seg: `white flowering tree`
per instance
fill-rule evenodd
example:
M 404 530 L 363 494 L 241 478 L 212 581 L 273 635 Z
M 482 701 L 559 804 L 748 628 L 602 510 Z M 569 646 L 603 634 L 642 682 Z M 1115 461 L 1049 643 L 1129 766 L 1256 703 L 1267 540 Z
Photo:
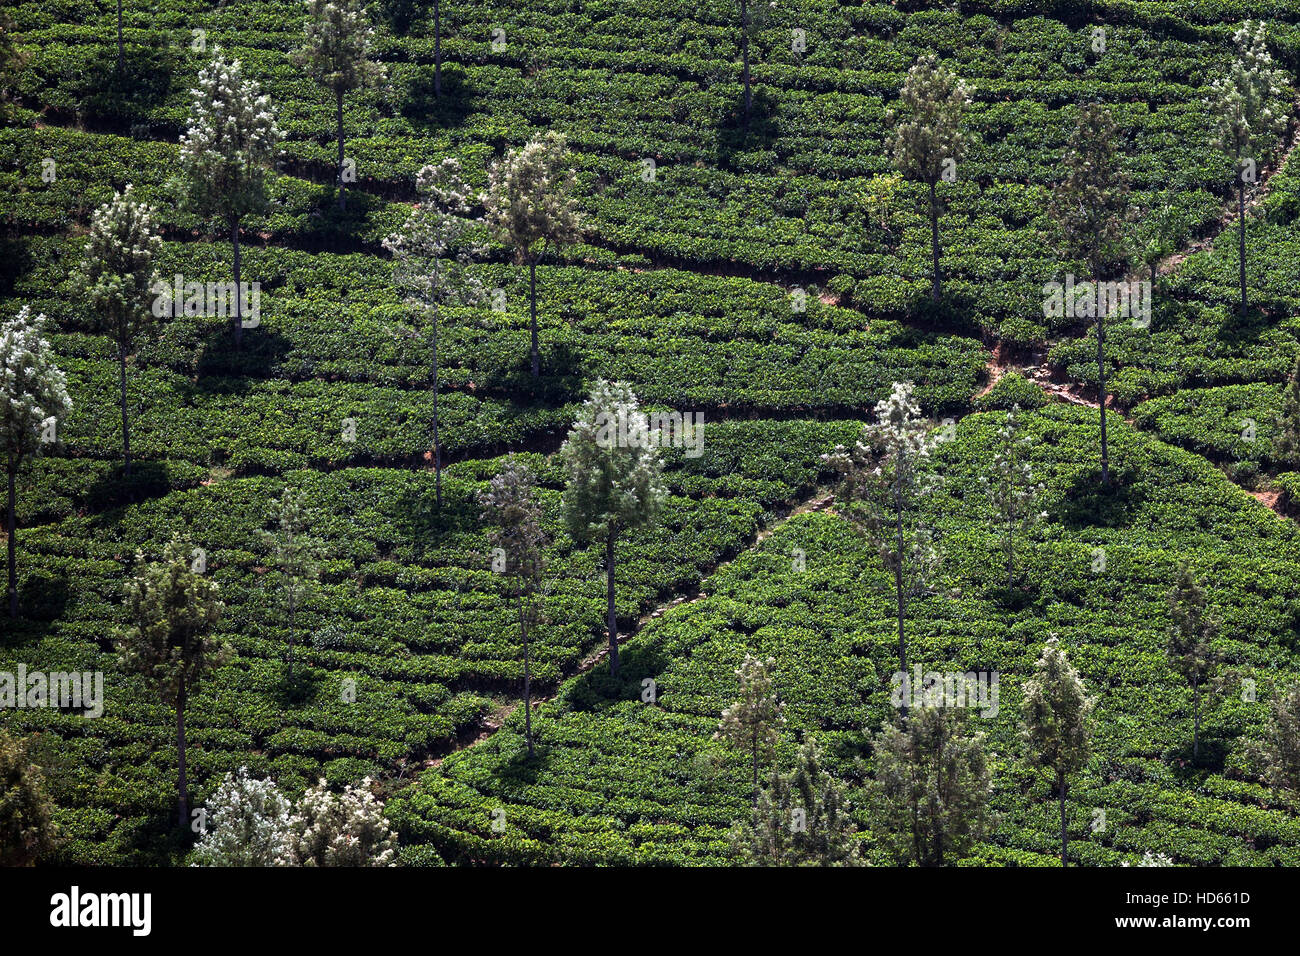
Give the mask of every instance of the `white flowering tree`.
M 18 610 L 16 559 L 16 478 L 23 459 L 40 455 L 59 440 L 63 423 L 72 408 L 64 373 L 55 365 L 50 343 L 45 337 L 45 315 L 30 316 L 30 307 L 24 306 L 15 317 L 0 325 L 0 436 L 6 460 L 8 485 L 7 536 L 8 568 L 8 601 L 10 617 L 16 617 Z
M 346 93 L 359 88 L 376 85 L 384 80 L 385 72 L 383 66 L 372 61 L 370 55 L 374 34 L 365 6 L 360 0 L 305 0 L 308 16 L 305 26 L 306 42 L 292 57 L 294 64 L 302 68 L 334 95 L 336 108 L 337 142 L 337 161 L 336 178 L 339 208 L 345 208 L 343 101 Z
M 327 867 L 384 867 L 396 865 L 397 839 L 383 814 L 383 805 L 371 791 L 372 781 L 367 776 L 360 784 L 347 786 L 341 794 L 331 793 L 323 779 L 304 794 L 291 823 L 291 838 L 295 865 Z
M 541 509 L 531 471 L 511 456 L 498 474 L 492 478 L 488 489 L 478 497 L 481 509 L 480 521 L 487 526 L 490 547 L 501 550 L 504 556 L 503 572 L 513 582 L 523 655 L 524 681 L 525 738 L 530 757 L 534 752 L 531 718 L 530 631 L 540 618 L 539 588 L 544 571 L 546 537 L 541 525 Z
M 598 380 L 559 453 L 568 477 L 562 500 L 562 509 L 567 528 L 576 541 L 583 543 L 604 540 L 606 550 L 607 614 L 611 674 L 618 674 L 618 631 L 615 607 L 615 546 L 620 533 L 650 524 L 662 509 L 666 496 L 658 448 L 651 445 L 645 418 L 633 393 L 626 383 Z
M 270 551 L 279 581 L 286 614 L 289 633 L 286 662 L 286 680 L 292 682 L 297 629 L 296 620 L 297 612 L 309 590 L 319 578 L 319 563 L 324 550 L 322 542 L 310 534 L 311 517 L 307 509 L 307 497 L 303 491 L 286 486 L 279 498 L 271 504 L 270 516 L 274 524 L 274 531 L 263 531 L 263 539 Z
M 740 687 L 740 697 L 723 711 L 714 739 L 726 741 L 750 756 L 752 765 L 752 797 L 754 808 L 759 804 L 759 770 L 761 758 L 772 755 L 778 741 L 780 729 L 785 724 L 784 705 L 778 700 L 773 684 L 774 658 L 762 660 L 748 653 L 736 673 Z
M 895 125 L 893 159 L 900 172 L 909 179 L 926 184 L 929 190 L 929 209 L 931 224 L 932 280 L 932 298 L 936 303 L 941 295 L 940 247 L 938 228 L 939 206 L 937 196 L 937 184 L 943 177 L 945 168 L 953 170 L 964 154 L 965 140 L 962 124 L 965 110 L 970 101 L 970 94 L 962 81 L 941 65 L 934 55 L 924 55 L 910 68 L 899 96 L 904 109 L 901 114 L 892 111 L 888 117 Z
M 981 476 L 980 481 L 1002 536 L 1007 570 L 1007 586 L 1010 591 L 1014 584 L 1015 534 L 1028 532 L 1047 515 L 1038 508 L 1038 500 L 1046 486 L 1035 481 L 1032 468 L 1028 461 L 1028 447 L 1033 441 L 1021 432 L 1020 408 L 1017 403 L 1007 413 L 1005 421 L 998 431 L 998 445 L 991 464 L 991 476 Z
M 1255 185 L 1259 177 L 1249 172 L 1263 168 L 1266 159 L 1276 152 L 1289 118 L 1289 106 L 1284 99 L 1282 73 L 1275 66 L 1267 49 L 1265 23 L 1247 21 L 1233 34 L 1237 57 L 1227 75 L 1213 82 L 1208 104 L 1214 118 L 1213 143 L 1233 165 L 1238 195 L 1239 229 L 1239 271 L 1241 319 L 1245 320 L 1247 308 L 1245 199 L 1247 187 Z
M 386 238 L 383 245 L 394 257 L 394 278 L 417 325 L 427 327 L 430 335 L 433 387 L 433 427 L 436 497 L 438 506 L 442 505 L 438 401 L 439 385 L 438 352 L 441 314 L 444 307 L 481 305 L 484 300 L 484 289 L 467 268 L 478 247 L 470 238 L 470 233 L 480 222 L 470 216 L 470 192 L 463 182 L 459 160 L 449 157 L 438 164 L 424 166 L 417 176 L 417 191 L 421 199 L 400 231 Z
M 563 135 L 550 131 L 526 144 L 522 149 L 513 150 L 490 167 L 488 189 L 480 198 L 486 209 L 486 222 L 498 241 L 514 249 L 518 258 L 529 266 L 530 301 L 531 369 L 534 379 L 540 375 L 540 366 L 536 306 L 536 265 L 549 249 L 579 241 L 582 233 L 582 224 L 576 201 L 576 174 L 571 167 L 572 158 Z
M 218 867 L 260 867 L 293 865 L 292 804 L 273 781 L 250 778 L 246 767 L 240 767 L 237 773 L 226 773 L 222 783 L 205 805 L 205 829 L 195 848 L 193 860 L 196 865 Z
M 124 475 L 131 474 L 130 434 L 127 395 L 126 362 L 138 337 L 146 333 L 153 325 L 152 301 L 158 276 L 155 262 L 162 245 L 155 208 L 135 200 L 131 184 L 97 209 L 92 216 L 83 269 L 88 300 L 97 326 L 114 340 L 118 353 L 123 445 Z
M 190 696 L 198 690 L 205 677 L 228 660 L 233 650 L 212 633 L 224 610 L 218 583 L 194 570 L 192 563 L 193 548 L 174 537 L 165 547 L 160 561 L 146 563 L 143 553 L 136 552 L 137 573 L 125 583 L 128 625 L 117 644 L 123 669 L 140 674 L 158 694 L 163 703 L 174 708 L 176 716 L 178 816 L 181 828 L 189 823 L 186 759 L 185 714 Z
M 267 208 L 267 174 L 275 160 L 283 134 L 277 127 L 268 95 L 258 93 L 257 84 L 243 76 L 240 60 L 229 61 L 217 47 L 211 64 L 200 71 L 196 88 L 191 90 L 191 104 L 186 133 L 181 136 L 179 161 L 185 205 L 197 215 L 224 223 L 232 242 L 234 279 L 236 286 L 233 327 L 236 348 L 242 343 L 242 321 L 239 290 L 241 281 L 240 224 L 245 217 L 261 212 Z
M 929 460 L 936 440 L 913 397 L 912 383 L 894 383 L 891 394 L 875 405 L 875 422 L 865 427 L 862 439 L 851 449 L 841 446 L 822 458 L 841 476 L 836 494 L 840 513 L 867 535 L 885 567 L 894 577 L 900 670 L 907 671 L 905 621 L 908 599 L 924 592 L 939 560 L 932 531 L 925 522 L 924 501 L 938 486 L 938 477 L 929 471 Z
M 1030 764 L 1054 775 L 1058 792 L 1060 815 L 1061 865 L 1067 866 L 1068 832 L 1066 822 L 1066 804 L 1070 774 L 1084 768 L 1091 750 L 1091 718 L 1094 702 L 1087 697 L 1083 682 L 1053 635 L 1047 642 L 1035 667 L 1034 675 L 1025 683 L 1022 711 L 1022 729 Z

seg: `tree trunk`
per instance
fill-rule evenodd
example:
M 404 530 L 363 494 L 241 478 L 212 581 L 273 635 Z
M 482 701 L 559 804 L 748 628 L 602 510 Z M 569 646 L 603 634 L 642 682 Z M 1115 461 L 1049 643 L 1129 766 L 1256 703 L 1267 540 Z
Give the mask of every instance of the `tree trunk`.
M 1246 230 L 1244 216 L 1244 184 L 1239 173 L 1238 180 L 1239 206 L 1239 277 L 1241 301 L 1240 321 L 1245 322 L 1247 314 L 1246 254 Z
M 536 379 L 540 372 L 536 300 L 536 258 L 530 260 L 530 322 L 531 344 L 531 369 L 532 377 Z
M 1007 520 L 1006 535 L 1007 570 L 1008 572 L 1008 589 L 1009 593 L 1013 589 L 1014 575 L 1014 549 L 1013 522 L 1010 515 Z
M 900 670 L 903 674 L 907 674 L 907 664 L 904 621 L 905 617 L 905 600 L 903 580 L 903 551 L 904 539 L 902 515 L 902 502 L 896 493 L 896 539 L 897 557 L 894 570 L 895 574 L 897 623 Z M 908 702 L 904 699 L 902 709 L 904 717 L 908 712 Z
M 293 675 L 296 629 L 296 598 L 291 590 L 288 598 L 289 614 L 289 635 L 287 665 L 287 679 L 291 683 Z M 296 582 L 291 582 L 290 587 L 296 587 Z
M 432 367 L 433 383 L 433 427 L 436 499 L 437 506 L 440 510 L 442 506 L 441 481 L 441 452 L 439 436 L 439 416 L 438 403 L 439 381 L 438 350 L 438 314 L 436 306 L 433 311 Z
M 749 130 L 752 101 L 749 56 L 749 23 L 748 0 L 741 0 L 741 24 L 742 74 L 744 90 L 744 129 Z
M 1199 678 L 1193 681 L 1194 701 L 1194 738 L 1193 757 L 1195 763 L 1198 760 L 1199 756 Z
M 606 560 L 607 566 L 607 615 L 609 650 L 612 676 L 617 676 L 619 663 L 618 644 L 618 635 L 615 602 L 615 542 L 616 534 L 612 526 L 607 534 Z
M 234 339 L 236 350 L 242 346 L 242 332 L 243 332 L 241 311 L 242 283 L 241 259 L 239 239 L 239 220 L 235 218 L 230 221 L 230 231 L 233 250 L 233 265 L 235 286 L 234 307 Z
M 531 685 L 529 637 L 526 619 L 524 611 L 523 586 L 521 578 L 518 590 L 519 617 L 523 649 L 524 683 L 525 734 L 528 751 L 530 757 L 534 756 L 534 748 L 531 730 Z
M 343 100 L 343 91 L 340 87 L 336 91 L 337 151 L 338 155 L 337 162 L 337 179 L 339 206 L 340 211 L 345 210 L 344 153 Z
M 186 747 L 184 718 L 187 699 L 187 694 L 183 678 L 176 701 L 178 761 L 178 822 L 183 831 L 189 821 L 188 794 L 186 774 Z
M 436 98 L 441 96 L 441 62 L 440 41 L 441 37 L 440 22 L 440 0 L 434 0 L 434 27 L 435 61 L 434 90 Z
M 931 232 L 932 244 L 932 301 L 937 304 L 941 295 L 940 251 L 938 227 L 938 211 L 936 191 L 936 184 L 932 181 L 929 185 L 930 193 Z
M 1064 772 L 1058 771 L 1058 788 L 1060 808 L 1061 866 L 1067 868 L 1067 848 L 1068 838 L 1066 820 L 1066 804 L 1067 792 Z
M 123 37 L 122 39 L 122 0 L 117 0 L 117 68 L 119 75 L 123 72 L 124 66 Z
M 11 618 L 16 618 L 18 610 L 16 564 L 15 484 L 16 480 L 17 460 L 10 452 L 7 471 L 8 475 L 7 545 L 8 563 L 8 605 Z
M 131 473 L 130 440 L 128 414 L 126 380 L 126 351 L 124 345 L 119 347 L 120 390 L 122 421 L 124 464 L 124 473 L 128 478 Z
M 1109 486 L 1109 474 L 1107 432 L 1106 405 L 1107 396 L 1104 363 L 1104 316 L 1098 314 L 1097 321 L 1097 356 L 1099 375 L 1099 404 L 1102 482 L 1103 486 Z
M 752 805 L 757 808 L 759 792 L 758 780 L 759 772 L 759 761 L 757 737 L 757 729 L 753 729 L 751 733 L 752 763 Z

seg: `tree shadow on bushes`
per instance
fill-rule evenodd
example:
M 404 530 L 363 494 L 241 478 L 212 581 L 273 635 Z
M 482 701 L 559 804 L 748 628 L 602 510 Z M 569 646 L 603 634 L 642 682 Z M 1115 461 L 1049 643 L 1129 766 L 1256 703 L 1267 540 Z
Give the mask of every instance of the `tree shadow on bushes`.
M 735 162 L 745 153 L 771 149 L 779 135 L 777 120 L 777 104 L 774 94 L 762 87 L 753 87 L 749 126 L 744 123 L 744 98 L 742 89 L 732 105 L 724 114 L 716 130 L 717 142 L 714 164 L 720 169 L 732 169 Z
M 1110 485 L 1102 485 L 1100 465 L 1082 469 L 1076 473 L 1062 496 L 1062 500 L 1051 517 L 1068 527 L 1121 527 L 1128 523 L 1133 512 L 1137 510 L 1145 499 L 1145 486 L 1135 485 L 1136 471 L 1129 466 L 1117 467 L 1112 460 L 1110 471 Z
M 80 111 L 87 118 L 118 125 L 130 120 L 146 120 L 151 111 L 166 101 L 180 66 L 180 55 L 170 47 L 162 34 L 156 34 L 148 46 L 131 44 L 124 47 L 122 70 L 118 71 L 116 43 L 93 44 L 81 81 Z
M 425 130 L 444 129 L 461 126 L 474 111 L 471 103 L 473 92 L 460 65 L 443 62 L 441 77 L 441 95 L 435 95 L 433 64 L 418 66 L 410 75 L 400 99 L 400 113 L 416 128 Z

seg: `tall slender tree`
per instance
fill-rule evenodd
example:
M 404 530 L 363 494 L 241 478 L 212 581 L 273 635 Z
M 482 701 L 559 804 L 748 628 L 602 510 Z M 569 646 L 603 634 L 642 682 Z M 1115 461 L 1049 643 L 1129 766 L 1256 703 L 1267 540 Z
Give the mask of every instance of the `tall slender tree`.
M 213 62 L 199 73 L 198 86 L 191 91 L 192 99 L 186 133 L 181 136 L 179 161 L 184 202 L 189 211 L 224 223 L 232 244 L 235 288 L 233 325 L 236 348 L 242 343 L 240 225 L 244 217 L 265 211 L 268 203 L 266 180 L 283 135 L 276 124 L 268 95 L 259 94 L 255 82 L 244 78 L 240 61 L 228 61 L 216 47 Z
M 1265 768 L 1265 779 L 1276 790 L 1300 791 L 1300 682 L 1296 682 L 1273 699 L 1262 745 Z
M 297 630 L 297 613 L 309 591 L 319 579 L 320 571 L 319 563 L 324 553 L 323 543 L 309 533 L 312 522 L 307 506 L 307 495 L 300 490 L 286 486 L 281 495 L 272 505 L 270 514 L 275 530 L 263 532 L 263 538 L 271 553 L 277 572 L 286 614 L 289 634 L 286 659 L 286 679 L 292 683 Z
M 385 75 L 384 67 L 370 59 L 374 31 L 362 0 L 305 0 L 308 15 L 305 27 L 306 43 L 293 53 L 292 61 L 329 90 L 335 96 L 337 141 L 336 183 L 340 210 L 345 209 L 345 166 L 343 108 L 344 96 L 348 91 L 381 83 Z
M 666 497 L 658 448 L 651 441 L 645 417 L 632 391 L 625 383 L 597 380 L 560 452 L 568 478 L 562 499 L 562 510 L 569 533 L 580 543 L 603 540 L 606 549 L 607 613 L 611 675 L 618 675 L 618 630 L 615 606 L 615 561 L 617 540 L 620 533 L 650 524 L 662 509 Z
M 1169 595 L 1171 623 L 1167 651 L 1170 664 L 1192 686 L 1194 715 L 1193 760 L 1199 759 L 1200 704 L 1202 687 L 1214 670 L 1218 659 L 1212 643 L 1219 633 L 1219 621 L 1208 607 L 1207 596 L 1186 562 L 1179 569 L 1178 580 Z
M 228 644 L 211 635 L 224 610 L 217 583 L 192 569 L 193 548 L 174 537 L 164 548 L 161 561 L 146 563 L 143 552 L 136 552 L 137 573 L 125 585 L 129 624 L 118 643 L 123 668 L 141 674 L 155 689 L 163 703 L 175 709 L 178 759 L 177 793 L 179 826 L 185 828 L 189 821 L 186 757 L 185 716 L 190 696 L 198 690 L 207 674 L 227 661 L 232 653 Z
M 92 217 L 83 270 L 88 299 L 98 325 L 111 336 L 117 346 L 122 424 L 124 475 L 131 475 L 131 463 L 126 364 L 138 338 L 151 328 L 153 321 L 152 302 L 158 275 L 155 263 L 162 244 L 156 209 L 134 199 L 132 185 L 127 185 L 124 191 L 96 210 Z
M 1276 437 L 1273 442 L 1273 459 L 1292 468 L 1300 467 L 1300 356 L 1294 364 L 1283 394 L 1282 409 L 1277 421 Z
M 545 567 L 544 549 L 547 540 L 541 526 L 541 511 L 531 471 L 511 456 L 478 499 L 481 509 L 480 521 L 489 527 L 489 545 L 504 555 L 502 570 L 513 583 L 523 655 L 525 735 L 529 756 L 534 754 L 531 718 L 530 632 L 540 618 L 539 588 Z
M 940 866 L 964 855 L 986 830 L 990 779 L 983 734 L 967 734 L 960 709 L 923 705 L 906 720 L 884 727 L 873 743 L 876 771 L 870 790 L 881 827 L 880 840 L 900 858 L 920 866 Z
M 1070 774 L 1084 768 L 1091 749 L 1091 718 L 1094 702 L 1087 697 L 1083 683 L 1054 635 L 1047 642 L 1035 667 L 1035 674 L 1024 686 L 1023 732 L 1031 765 L 1042 768 L 1054 774 L 1059 798 L 1060 818 L 1061 866 L 1067 866 L 1068 834 L 1066 816 L 1066 803 Z
M 862 440 L 851 449 L 841 446 L 822 458 L 841 476 L 835 498 L 841 503 L 839 512 L 867 535 L 885 567 L 894 577 L 900 670 L 907 671 L 906 610 L 909 598 L 923 592 L 940 559 L 933 535 L 926 522 L 923 505 L 926 497 L 937 487 L 938 479 L 928 466 L 935 441 L 913 397 L 911 383 L 894 383 L 891 394 L 875 405 L 875 422 L 865 427 Z
M 488 189 L 480 198 L 486 209 L 486 222 L 498 241 L 514 249 L 518 258 L 529 266 L 530 303 L 531 369 L 534 379 L 540 375 L 539 343 L 537 323 L 536 266 L 549 249 L 577 242 L 581 237 L 583 227 L 576 200 L 576 174 L 571 166 L 572 158 L 563 135 L 550 131 L 496 162 L 490 167 Z
M 1228 73 L 1213 83 L 1208 105 L 1214 118 L 1213 143 L 1232 164 L 1238 197 L 1240 314 L 1245 321 L 1248 305 L 1246 270 L 1246 192 L 1257 184 L 1266 160 L 1276 152 L 1289 118 L 1284 104 L 1282 74 L 1274 65 L 1267 47 L 1265 23 L 1247 21 L 1233 34 L 1237 57 Z
M 924 55 L 912 66 L 900 91 L 900 99 L 904 108 L 901 113 L 891 112 L 888 117 L 896 126 L 893 147 L 893 161 L 903 175 L 928 186 L 932 261 L 932 300 L 937 303 L 941 296 L 938 184 L 948 169 L 953 175 L 965 152 L 966 138 L 963 128 L 964 112 L 972 97 L 964 83 L 941 65 L 934 55 Z
M 1127 217 L 1130 191 L 1127 178 L 1120 167 L 1118 130 L 1109 111 L 1098 104 L 1087 104 L 1081 109 L 1078 124 L 1069 141 L 1063 161 L 1065 175 L 1055 189 L 1050 210 L 1059 230 L 1059 239 L 1063 255 L 1083 261 L 1090 272 L 1090 283 L 1084 287 L 1092 289 L 1123 266 L 1125 254 L 1123 224 Z M 1095 314 L 1096 321 L 1102 484 L 1110 485 L 1106 414 L 1105 337 L 1106 309 L 1101 307 L 1102 297 L 1096 296 L 1087 314 Z
M 778 700 L 773 683 L 774 658 L 763 660 L 747 653 L 744 660 L 736 672 L 740 687 L 740 696 L 734 703 L 723 710 L 719 726 L 713 738 L 727 741 L 750 756 L 752 764 L 752 805 L 757 809 L 759 805 L 759 779 L 760 761 L 773 753 L 779 737 L 780 728 L 785 724 L 784 705 Z
M 479 306 L 484 300 L 484 289 L 468 269 L 472 256 L 481 250 L 469 235 L 480 220 L 470 218 L 469 192 L 462 179 L 459 161 L 449 156 L 436 166 L 427 165 L 420 170 L 417 179 L 417 191 L 421 198 L 402 229 L 385 240 L 384 245 L 394 256 L 394 277 L 417 324 L 427 325 L 430 335 L 433 387 L 433 428 L 436 496 L 438 507 L 442 504 L 441 469 L 442 463 L 438 413 L 439 373 L 438 356 L 441 314 L 445 306 Z
M 992 475 L 980 478 L 1003 540 L 1003 548 L 1006 559 L 1008 591 L 1014 586 L 1015 553 L 1015 536 L 1017 532 L 1026 533 L 1047 515 L 1038 508 L 1038 500 L 1046 486 L 1035 481 L 1032 468 L 1027 459 L 1032 439 L 1021 432 L 1020 407 L 1017 403 L 1007 413 L 1005 421 L 998 431 L 998 441 L 991 466 Z
M 42 314 L 32 318 L 29 307 L 24 306 L 15 318 L 0 324 L 0 442 L 6 458 L 8 486 L 7 530 L 8 574 L 8 603 L 10 617 L 16 617 L 18 612 L 16 557 L 16 478 L 23 459 L 40 455 L 61 439 L 62 425 L 72 407 L 64 374 L 54 363 L 50 342 L 44 337 L 46 317 Z

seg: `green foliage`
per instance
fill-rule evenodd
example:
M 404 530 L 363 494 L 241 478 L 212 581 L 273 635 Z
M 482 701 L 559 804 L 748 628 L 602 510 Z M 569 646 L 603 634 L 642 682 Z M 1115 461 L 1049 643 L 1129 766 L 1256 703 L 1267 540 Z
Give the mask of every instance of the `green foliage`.
M 41 771 L 31 761 L 24 743 L 0 729 L 0 866 L 33 866 L 50 853 L 56 843 L 56 833 L 52 820 L 52 806 L 45 791 Z M 18 692 L 25 693 L 26 687 Z

